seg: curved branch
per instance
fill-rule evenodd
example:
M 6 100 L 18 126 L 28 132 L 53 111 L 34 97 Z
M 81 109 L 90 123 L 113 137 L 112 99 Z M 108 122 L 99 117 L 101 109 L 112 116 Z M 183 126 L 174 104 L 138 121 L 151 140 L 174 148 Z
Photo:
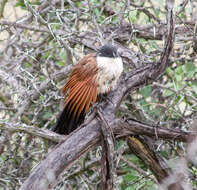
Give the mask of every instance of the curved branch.
M 21 190 L 36 190 L 51 189 L 57 182 L 64 170 L 68 169 L 74 162 L 93 147 L 99 143 L 100 135 L 100 124 L 98 120 L 94 119 L 86 126 L 69 135 L 63 143 L 56 146 L 53 151 L 48 154 L 45 160 L 42 161 L 35 169 L 24 183 L 21 188 Z M 119 119 L 112 119 L 113 115 L 109 115 L 105 117 L 109 121 L 109 124 L 112 128 L 114 133 L 119 134 L 143 134 L 154 137 L 156 136 L 154 132 L 155 130 L 155 126 L 148 126 L 144 124 L 141 124 L 136 121 L 133 123 L 129 123 L 124 122 Z M 157 136 L 162 138 L 175 140 L 187 141 L 195 136 L 195 133 L 189 132 L 183 132 L 179 130 L 174 130 L 165 128 L 157 127 Z

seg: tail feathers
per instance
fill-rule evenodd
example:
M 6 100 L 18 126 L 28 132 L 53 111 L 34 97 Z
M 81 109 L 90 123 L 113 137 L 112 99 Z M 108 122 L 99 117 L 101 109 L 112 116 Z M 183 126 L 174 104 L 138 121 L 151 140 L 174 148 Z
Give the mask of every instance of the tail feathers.
M 59 134 L 65 134 L 67 135 L 73 131 L 83 122 L 85 115 L 84 110 L 81 112 L 78 118 L 77 117 L 74 113 L 74 108 L 71 112 L 70 110 L 72 106 L 71 107 L 68 103 L 64 108 L 64 109 L 60 115 L 56 124 L 51 130 Z

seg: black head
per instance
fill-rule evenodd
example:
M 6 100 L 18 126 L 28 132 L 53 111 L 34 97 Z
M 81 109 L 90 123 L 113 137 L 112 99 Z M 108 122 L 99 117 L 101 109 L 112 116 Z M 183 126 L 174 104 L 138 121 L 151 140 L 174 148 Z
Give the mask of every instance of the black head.
M 104 47 L 103 45 L 99 51 L 99 56 L 106 57 L 111 57 L 114 58 L 112 57 L 116 58 L 114 57 L 119 57 L 118 52 L 116 47 L 111 45 L 104 45 Z

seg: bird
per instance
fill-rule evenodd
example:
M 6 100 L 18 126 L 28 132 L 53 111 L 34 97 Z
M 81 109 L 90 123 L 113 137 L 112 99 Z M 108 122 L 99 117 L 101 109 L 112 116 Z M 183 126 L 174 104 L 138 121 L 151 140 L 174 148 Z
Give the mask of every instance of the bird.
M 107 44 L 101 47 L 98 52 L 85 55 L 73 68 L 65 84 L 62 89 L 62 92 L 64 96 L 64 107 L 55 125 L 52 130 L 57 133 L 67 135 L 74 131 L 84 120 L 86 114 L 90 107 L 96 103 L 99 96 L 108 94 L 111 90 L 115 88 L 118 80 L 123 70 L 123 63 L 121 58 L 119 55 L 117 46 Z

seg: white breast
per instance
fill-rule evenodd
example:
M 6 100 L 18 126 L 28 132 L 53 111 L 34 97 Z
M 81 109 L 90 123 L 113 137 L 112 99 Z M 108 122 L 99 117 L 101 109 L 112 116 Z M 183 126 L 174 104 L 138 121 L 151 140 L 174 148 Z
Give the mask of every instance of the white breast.
M 122 60 L 120 57 L 116 58 L 102 57 L 99 56 L 96 58 L 98 70 L 97 80 L 98 82 L 98 93 L 106 93 L 108 92 L 116 86 L 117 82 L 123 70 L 123 65 Z

